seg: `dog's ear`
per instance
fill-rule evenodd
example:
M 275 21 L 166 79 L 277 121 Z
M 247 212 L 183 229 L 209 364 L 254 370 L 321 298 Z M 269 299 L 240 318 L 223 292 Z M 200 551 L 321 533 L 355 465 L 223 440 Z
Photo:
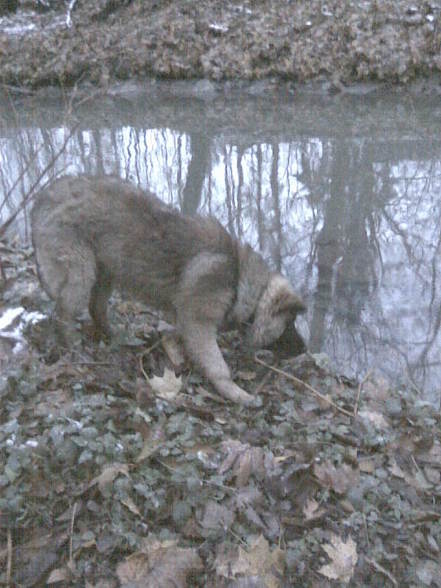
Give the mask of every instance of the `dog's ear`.
M 306 306 L 299 296 L 298 296 L 290 289 L 283 289 L 278 292 L 274 300 L 274 312 L 277 313 L 287 312 L 294 316 L 300 313 L 304 313 L 306 310 Z

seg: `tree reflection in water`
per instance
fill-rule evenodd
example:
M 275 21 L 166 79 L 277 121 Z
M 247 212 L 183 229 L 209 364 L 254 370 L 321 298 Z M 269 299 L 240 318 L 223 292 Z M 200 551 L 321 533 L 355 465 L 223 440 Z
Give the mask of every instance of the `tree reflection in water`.
M 94 102 L 75 114 L 80 123 L 63 152 L 42 180 L 63 173 L 114 173 L 155 191 L 160 197 L 190 214 L 198 210 L 214 215 L 237 236 L 249 242 L 288 275 L 310 304 L 305 327 L 312 351 L 327 351 L 342 369 L 359 376 L 372 367 L 405 384 L 410 382 L 430 396 L 437 397 L 440 376 L 441 274 L 441 145 L 436 106 L 428 101 L 394 98 L 279 99 L 202 100 L 168 96 L 158 97 L 137 96 Z M 0 102 L 0 177 L 3 196 L 1 211 L 3 222 L 13 213 L 37 178 L 61 148 L 71 126 L 62 102 L 50 105 L 23 102 L 13 113 L 6 102 Z M 27 239 L 27 217 L 23 215 L 16 228 Z

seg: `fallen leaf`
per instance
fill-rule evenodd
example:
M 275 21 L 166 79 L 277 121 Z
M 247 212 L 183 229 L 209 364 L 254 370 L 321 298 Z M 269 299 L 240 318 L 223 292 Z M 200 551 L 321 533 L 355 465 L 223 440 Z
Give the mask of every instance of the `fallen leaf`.
M 331 563 L 321 567 L 318 572 L 330 579 L 338 580 L 346 584 L 351 580 L 358 557 L 355 543 L 350 536 L 345 543 L 339 536 L 331 535 L 331 543 L 321 546 L 331 559 Z
M 399 478 L 404 479 L 407 484 L 412 487 L 419 491 L 431 489 L 433 485 L 424 475 L 420 470 L 416 470 L 414 473 L 404 470 L 394 461 L 393 461 L 390 467 L 391 474 Z
M 120 502 L 125 506 L 134 514 L 142 518 L 142 517 L 141 513 L 136 505 L 132 499 L 128 497 Z
M 167 368 L 165 368 L 163 377 L 158 376 L 154 376 L 148 379 L 148 382 L 156 395 L 165 400 L 171 401 L 175 399 L 182 387 L 182 377 L 176 377 L 175 373 Z
M 375 472 L 376 466 L 375 460 L 373 459 L 363 459 L 359 461 L 358 466 L 360 470 L 362 472 L 371 474 Z
M 247 444 L 244 444 L 239 441 L 230 440 L 222 443 L 222 449 L 228 453 L 226 457 L 219 467 L 219 473 L 223 474 L 231 469 L 236 479 L 236 485 L 241 488 L 248 483 L 249 479 L 252 474 L 262 477 L 265 475 L 265 453 L 263 449 L 259 447 L 253 447 Z
M 313 520 L 318 518 L 322 516 L 326 512 L 324 508 L 319 508 L 319 504 L 316 500 L 312 499 L 308 499 L 303 509 L 303 513 L 306 520 Z
M 62 567 L 62 568 L 53 569 L 45 583 L 50 584 L 62 582 L 69 583 L 72 579 L 72 574 L 68 567 Z
M 363 398 L 366 400 L 373 400 L 377 401 L 377 403 L 386 401 L 390 396 L 390 383 L 385 379 L 379 376 L 375 376 L 364 382 L 363 387 Z
M 89 484 L 89 488 L 90 488 L 98 483 L 99 488 L 102 493 L 111 485 L 118 475 L 122 474 L 129 477 L 129 470 L 127 464 L 115 463 L 104 467 L 103 471 L 97 476 L 91 480 Z
M 237 378 L 242 380 L 245 381 L 251 381 L 255 379 L 257 374 L 253 371 L 239 370 L 236 373 Z
M 138 456 L 136 457 L 135 462 L 139 463 L 147 459 L 157 451 L 162 445 L 165 441 L 165 437 L 164 430 L 162 423 L 160 423 L 149 430 L 142 449 Z
M 357 484 L 359 479 L 359 472 L 348 465 L 344 464 L 338 467 L 334 466 L 331 462 L 325 462 L 322 464 L 314 464 L 314 473 L 320 484 L 324 487 L 330 488 L 340 495 L 346 493 L 349 488 Z
M 440 473 L 437 469 L 427 466 L 425 467 L 424 468 L 424 473 L 428 481 L 435 485 L 439 484 L 440 480 Z
M 434 561 L 430 560 L 423 560 L 419 561 L 416 567 L 415 574 L 422 586 L 426 586 L 431 587 L 434 583 L 438 586 L 440 586 L 439 579 L 441 576 L 441 568 L 440 564 Z
M 207 531 L 219 529 L 226 531 L 232 524 L 234 520 L 234 514 L 232 510 L 212 500 L 209 500 L 206 505 L 203 518 L 200 522 L 201 526 Z
M 251 578 L 260 579 L 267 588 L 279 588 L 281 585 L 281 577 L 283 572 L 284 558 L 284 553 L 277 547 L 271 551 L 268 541 L 261 535 L 252 543 L 250 547 L 246 550 L 239 546 L 236 550 L 227 547 L 220 549 L 215 561 L 215 567 L 217 574 L 229 579 L 234 579 L 238 576 L 244 578 Z
M 369 410 L 358 411 L 358 416 L 363 420 L 367 421 L 371 423 L 378 429 L 389 429 L 389 423 L 381 413 L 375 411 Z
M 123 588 L 146 588 L 150 587 L 161 588 L 186 588 L 187 584 L 186 580 L 188 575 L 202 569 L 202 562 L 196 550 L 191 548 L 179 548 L 176 541 L 169 541 L 161 542 L 153 538 L 148 538 L 144 541 L 142 550 L 129 556 L 117 566 L 116 572 Z
M 393 461 L 390 467 L 390 471 L 392 475 L 399 478 L 404 479 L 406 474 L 405 473 L 398 465 L 396 462 L 397 461 Z

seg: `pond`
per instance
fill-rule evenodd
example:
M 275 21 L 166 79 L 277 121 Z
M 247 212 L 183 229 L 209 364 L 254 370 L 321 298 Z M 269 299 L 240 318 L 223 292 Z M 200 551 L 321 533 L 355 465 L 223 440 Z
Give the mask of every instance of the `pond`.
M 236 236 L 252 245 L 276 268 L 286 274 L 308 303 L 308 314 L 300 326 L 312 351 L 325 351 L 346 375 L 360 377 L 371 370 L 384 374 L 396 384 L 416 387 L 424 398 L 439 402 L 441 371 L 441 104 L 438 97 L 380 91 L 376 86 L 357 88 L 357 92 L 326 96 L 310 87 L 297 92 L 288 87 L 275 90 L 268 81 L 241 88 L 225 85 L 221 87 L 203 82 L 163 82 L 117 88 L 103 95 L 72 94 L 50 91 L 34 96 L 4 95 L 0 102 L 0 202 L 3 221 L 12 215 L 33 188 L 62 173 L 116 174 L 157 193 L 161 198 L 189 214 L 200 212 L 214 215 Z M 26 241 L 29 237 L 27 209 L 10 229 Z

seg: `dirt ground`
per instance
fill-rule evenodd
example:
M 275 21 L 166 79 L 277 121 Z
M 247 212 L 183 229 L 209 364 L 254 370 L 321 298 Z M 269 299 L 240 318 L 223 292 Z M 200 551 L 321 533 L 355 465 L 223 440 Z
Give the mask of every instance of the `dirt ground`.
M 358 80 L 382 80 L 388 83 L 405 83 L 418 77 L 439 74 L 441 67 L 441 3 L 437 0 L 415 3 L 404 0 L 362 0 L 350 2 L 339 0 L 254 0 L 234 1 L 202 0 L 195 2 L 188 0 L 78 0 L 71 11 L 71 27 L 66 27 L 67 2 L 52 0 L 55 9 L 41 15 L 32 10 L 33 2 L 23 2 L 17 14 L 0 20 L 0 82 L 14 86 L 71 85 L 79 81 L 105 85 L 114 80 L 141 79 L 148 77 L 180 79 L 205 78 L 213 80 L 254 80 L 269 77 L 300 82 L 324 76 L 332 81 L 335 87 Z

